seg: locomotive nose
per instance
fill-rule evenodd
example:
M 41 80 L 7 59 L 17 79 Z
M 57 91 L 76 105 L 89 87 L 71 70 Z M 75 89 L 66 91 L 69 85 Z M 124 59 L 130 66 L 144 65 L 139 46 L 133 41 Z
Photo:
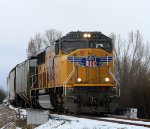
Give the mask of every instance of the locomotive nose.
M 76 81 L 76 84 L 84 83 L 89 84 L 102 84 L 113 83 L 111 78 L 109 75 L 109 73 L 108 68 L 111 67 L 112 63 L 109 62 L 112 62 L 112 56 L 108 55 L 108 53 L 102 50 L 98 49 L 88 48 L 90 49 L 80 49 L 75 51 L 68 56 L 67 57 L 67 63 L 68 61 L 66 68 L 67 69 L 66 71 L 70 71 L 71 72 L 73 68 L 73 64 L 75 67 L 75 71 L 73 77 L 72 75 L 72 80 L 73 78 L 75 83 Z M 70 73 L 68 72 L 67 76 Z

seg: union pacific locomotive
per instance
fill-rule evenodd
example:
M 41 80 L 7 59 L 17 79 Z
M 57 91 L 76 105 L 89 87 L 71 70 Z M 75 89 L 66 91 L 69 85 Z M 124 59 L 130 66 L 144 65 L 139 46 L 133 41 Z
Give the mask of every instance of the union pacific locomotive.
M 51 109 L 57 111 L 62 111 L 90 113 L 96 112 L 103 113 L 108 113 L 112 112 L 117 108 L 118 104 L 118 98 L 116 89 L 116 85 L 114 76 L 113 53 L 113 47 L 111 39 L 100 32 L 82 32 L 78 31 L 76 32 L 71 32 L 66 35 L 58 40 L 53 44 L 37 55 L 37 57 L 33 57 L 29 59 L 18 65 L 10 71 L 8 78 L 9 95 L 9 99 L 12 104 L 17 106 L 39 108 L 46 108 Z

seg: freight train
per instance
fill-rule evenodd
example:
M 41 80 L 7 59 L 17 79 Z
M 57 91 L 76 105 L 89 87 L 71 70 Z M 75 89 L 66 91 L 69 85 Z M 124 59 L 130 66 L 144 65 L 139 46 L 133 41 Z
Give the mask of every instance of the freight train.
M 118 106 L 118 102 L 117 87 L 115 81 L 114 72 L 113 49 L 112 39 L 108 37 L 100 32 L 85 32 L 77 31 L 75 32 L 71 32 L 56 41 L 50 46 L 41 52 L 35 57 L 31 57 L 22 63 L 15 66 L 10 72 L 8 78 L 9 99 L 11 104 L 18 106 L 25 107 L 42 108 L 46 108 L 57 111 L 73 112 L 86 113 L 109 113 L 113 112 Z

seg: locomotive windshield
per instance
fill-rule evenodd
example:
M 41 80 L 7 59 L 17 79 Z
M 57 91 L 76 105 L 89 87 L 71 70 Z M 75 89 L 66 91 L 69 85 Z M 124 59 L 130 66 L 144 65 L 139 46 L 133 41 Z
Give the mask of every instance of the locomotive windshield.
M 111 42 L 107 41 L 90 41 L 89 43 L 89 47 L 92 48 L 103 49 L 107 51 L 111 51 L 112 50 L 112 46 Z
M 85 48 L 91 48 L 102 49 L 107 51 L 111 51 L 112 49 L 112 45 L 110 41 L 87 41 L 89 42 L 83 41 L 66 41 L 62 42 L 62 48 L 61 46 L 62 50 L 62 53 L 64 53 L 76 50 L 76 49 Z
M 83 48 L 87 48 L 88 47 L 86 42 L 84 41 L 70 41 L 72 42 L 68 41 L 64 41 L 66 42 L 62 42 L 62 53 L 64 53 L 78 49 Z

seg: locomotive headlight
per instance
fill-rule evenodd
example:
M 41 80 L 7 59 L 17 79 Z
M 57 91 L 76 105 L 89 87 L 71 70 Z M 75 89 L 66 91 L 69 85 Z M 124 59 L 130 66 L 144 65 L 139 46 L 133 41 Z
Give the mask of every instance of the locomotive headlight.
M 110 81 L 110 80 L 107 76 L 105 79 L 106 82 Z
M 88 38 L 88 34 L 85 33 L 83 36 L 86 38 L 87 36 Z
M 81 78 L 78 78 L 77 81 L 80 82 L 81 82 Z
M 87 37 L 90 38 L 91 36 L 91 34 L 87 34 Z
M 86 33 L 82 36 L 85 38 L 91 38 L 91 34 Z

